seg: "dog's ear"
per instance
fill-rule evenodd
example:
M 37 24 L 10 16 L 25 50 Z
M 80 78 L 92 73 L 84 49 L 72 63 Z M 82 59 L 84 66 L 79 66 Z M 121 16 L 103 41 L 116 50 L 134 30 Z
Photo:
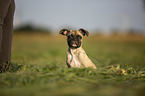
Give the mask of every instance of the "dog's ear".
M 87 35 L 88 37 L 89 33 L 88 31 L 81 28 L 81 29 L 78 30 L 82 33 L 83 36 Z
M 59 34 L 61 34 L 67 36 L 67 34 L 71 31 L 68 29 L 64 29 L 60 30 Z

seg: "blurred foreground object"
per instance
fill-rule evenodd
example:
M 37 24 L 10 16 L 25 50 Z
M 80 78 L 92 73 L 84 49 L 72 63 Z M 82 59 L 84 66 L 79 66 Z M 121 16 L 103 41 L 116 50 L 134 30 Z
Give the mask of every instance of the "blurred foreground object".
M 8 67 L 11 57 L 11 49 L 12 43 L 13 27 L 13 18 L 14 14 L 15 6 L 14 0 L 0 0 L 0 72 L 1 72 L 5 71 Z

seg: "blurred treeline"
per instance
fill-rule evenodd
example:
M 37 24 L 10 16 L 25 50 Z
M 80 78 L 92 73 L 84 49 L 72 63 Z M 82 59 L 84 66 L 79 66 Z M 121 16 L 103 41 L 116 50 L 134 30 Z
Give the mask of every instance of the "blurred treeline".
M 32 34 L 33 32 L 33 34 L 37 33 L 42 34 L 46 34 L 50 35 L 52 31 L 48 28 L 44 28 L 39 26 L 35 26 L 32 24 L 28 23 L 28 24 L 21 25 L 15 28 L 14 27 L 14 32 L 17 33 L 21 33 Z
M 133 35 L 131 36 L 136 35 L 134 36 L 138 35 L 145 36 L 145 32 L 140 30 L 131 29 L 127 30 L 122 30 L 115 28 L 109 31 L 110 32 L 106 32 L 103 30 L 97 29 L 89 31 L 90 30 L 88 30 L 92 36 L 93 35 L 101 36 L 106 35 L 116 36 L 123 35 Z M 14 31 L 15 33 L 19 33 L 32 34 L 38 34 L 36 33 L 43 34 L 51 35 L 53 34 L 57 34 L 59 33 L 55 31 L 55 32 L 50 29 L 52 28 L 45 28 L 38 26 L 34 26 L 33 24 L 27 23 L 29 24 L 25 24 L 15 28 Z M 65 27 L 63 27 L 65 28 L 73 30 L 77 28 Z

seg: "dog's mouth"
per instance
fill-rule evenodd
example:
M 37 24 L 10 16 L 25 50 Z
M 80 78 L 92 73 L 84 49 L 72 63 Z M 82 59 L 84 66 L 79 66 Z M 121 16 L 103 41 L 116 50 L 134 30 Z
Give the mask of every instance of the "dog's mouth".
M 77 47 L 77 44 L 72 44 L 72 47 Z
M 75 42 L 70 42 L 68 43 L 69 47 L 74 48 L 79 48 L 81 45 L 81 43 Z

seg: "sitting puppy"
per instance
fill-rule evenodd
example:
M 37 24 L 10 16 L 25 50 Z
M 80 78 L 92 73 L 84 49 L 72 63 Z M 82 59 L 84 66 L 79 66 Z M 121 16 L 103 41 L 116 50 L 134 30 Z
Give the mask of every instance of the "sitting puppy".
M 71 68 L 69 67 L 78 68 L 82 68 L 91 67 L 96 69 L 96 67 L 94 63 L 89 59 L 82 47 L 82 42 L 83 36 L 87 35 L 87 36 L 89 35 L 88 31 L 87 31 L 83 29 L 79 29 L 78 31 L 76 30 L 63 29 L 58 33 L 66 36 L 67 36 L 67 42 L 69 47 L 67 53 L 67 58 L 66 62 L 68 67 Z

